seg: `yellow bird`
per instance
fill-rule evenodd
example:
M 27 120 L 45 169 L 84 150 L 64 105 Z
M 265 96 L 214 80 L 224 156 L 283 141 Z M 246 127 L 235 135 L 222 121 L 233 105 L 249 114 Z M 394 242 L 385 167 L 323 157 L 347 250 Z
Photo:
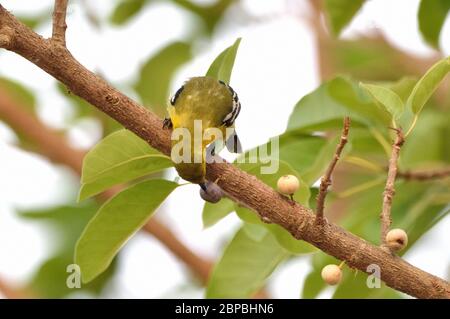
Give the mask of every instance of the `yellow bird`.
M 176 129 L 185 129 L 182 131 L 190 133 L 190 153 L 187 161 L 178 162 L 172 157 L 177 172 L 183 179 L 200 185 L 204 191 L 207 191 L 205 183 L 206 165 L 206 159 L 210 155 L 214 155 L 216 142 L 225 143 L 229 151 L 236 153 L 241 153 L 241 147 L 239 139 L 234 128 L 234 123 L 240 111 L 241 106 L 237 94 L 228 84 L 211 77 L 194 77 L 187 81 L 172 97 L 168 109 L 169 118 L 164 119 L 164 128 L 173 128 L 172 137 L 176 134 Z M 211 132 L 212 127 L 220 130 L 222 136 L 204 136 Z M 172 150 L 179 143 L 176 139 L 172 139 Z M 199 132 L 199 122 L 201 127 Z

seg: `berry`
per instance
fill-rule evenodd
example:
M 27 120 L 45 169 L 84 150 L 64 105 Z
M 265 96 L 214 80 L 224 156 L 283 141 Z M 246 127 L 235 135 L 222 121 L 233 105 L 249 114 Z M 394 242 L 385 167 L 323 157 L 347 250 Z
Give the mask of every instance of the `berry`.
M 277 186 L 279 192 L 286 195 L 293 195 L 299 188 L 299 181 L 297 177 L 292 175 L 284 175 L 278 179 Z
M 392 229 L 387 233 L 386 238 L 386 244 L 389 249 L 393 251 L 399 251 L 406 247 L 408 242 L 408 237 L 405 231 L 401 229 Z
M 342 272 L 339 266 L 332 264 L 330 264 L 325 266 L 322 270 L 321 275 L 323 280 L 329 285 L 335 285 L 339 283 L 341 281 L 342 277 Z

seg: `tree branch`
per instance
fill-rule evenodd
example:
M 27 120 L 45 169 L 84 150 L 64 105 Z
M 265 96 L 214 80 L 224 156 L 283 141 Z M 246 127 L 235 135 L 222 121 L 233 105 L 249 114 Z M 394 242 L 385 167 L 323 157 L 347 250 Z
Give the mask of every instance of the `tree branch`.
M 340 141 L 336 149 L 334 156 L 327 169 L 324 176 L 322 177 L 319 189 L 319 192 L 317 196 L 317 202 L 316 215 L 318 221 L 322 221 L 324 212 L 324 204 L 328 189 L 331 184 L 331 177 L 334 170 L 344 148 L 348 140 L 348 136 L 350 125 L 350 117 L 345 117 Z
M 398 164 L 397 164 L 401 147 L 404 142 L 404 137 L 401 129 L 395 129 L 396 133 L 396 137 L 395 141 L 392 146 L 392 151 L 391 156 L 389 162 L 388 175 L 384 192 L 383 201 L 382 211 L 380 215 L 381 223 L 381 236 L 380 240 L 381 244 L 386 245 L 386 236 L 392 223 L 391 216 L 392 200 L 395 194 L 394 184 L 397 174 L 398 168 Z
M 0 293 L 2 293 L 5 298 L 10 299 L 28 299 L 34 297 L 29 292 L 12 286 L 2 278 L 0 278 Z
M 53 13 L 53 17 L 52 40 L 60 44 L 65 47 L 66 45 L 65 35 L 67 27 L 66 20 L 66 14 L 67 10 L 68 0 L 55 0 Z
M 242 203 L 256 211 L 260 217 L 273 222 L 288 230 L 295 238 L 305 240 L 325 252 L 364 272 L 368 272 L 367 267 L 372 264 L 377 264 L 381 270 L 381 279 L 390 287 L 419 298 L 450 298 L 450 284 L 446 281 L 417 268 L 407 262 L 356 236 L 333 224 L 317 224 L 313 213 L 310 209 L 288 200 L 258 179 L 228 163 L 213 163 L 207 165 L 207 179 L 217 183 L 233 200 Z M 8 49 L 24 57 L 63 83 L 75 94 L 84 99 L 119 122 L 147 142 L 154 148 L 167 155 L 170 155 L 170 132 L 162 129 L 162 120 L 151 112 L 111 86 L 104 80 L 85 68 L 66 50 L 60 46 L 54 46 L 20 22 L 0 5 L 0 30 L 7 25 L 14 31 L 13 41 Z
M 398 178 L 401 178 L 406 180 L 425 181 L 439 179 L 443 179 L 449 177 L 450 177 L 450 167 L 446 168 L 440 169 L 437 170 L 423 171 L 398 171 Z

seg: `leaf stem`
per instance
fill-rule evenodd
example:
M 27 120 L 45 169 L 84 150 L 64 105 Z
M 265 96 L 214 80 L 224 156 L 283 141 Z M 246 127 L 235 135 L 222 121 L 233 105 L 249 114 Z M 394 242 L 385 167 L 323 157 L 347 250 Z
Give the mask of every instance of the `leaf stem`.
M 384 177 L 381 177 L 377 178 L 350 188 L 336 195 L 340 198 L 345 198 L 361 192 L 369 189 L 378 185 L 382 183 L 384 179 Z
M 374 137 L 382 147 L 384 150 L 387 156 L 389 157 L 391 152 L 391 147 L 389 143 L 386 139 L 378 130 L 374 128 L 370 128 L 369 130 Z
M 406 138 L 412 131 L 416 125 L 418 118 L 418 117 L 417 113 L 414 117 L 413 122 L 412 121 L 411 125 L 406 133 L 404 137 Z
M 351 164 L 356 165 L 360 167 L 365 168 L 372 171 L 380 173 L 385 171 L 385 170 L 382 166 L 377 163 L 370 161 L 360 157 L 354 156 L 348 156 L 343 160 Z

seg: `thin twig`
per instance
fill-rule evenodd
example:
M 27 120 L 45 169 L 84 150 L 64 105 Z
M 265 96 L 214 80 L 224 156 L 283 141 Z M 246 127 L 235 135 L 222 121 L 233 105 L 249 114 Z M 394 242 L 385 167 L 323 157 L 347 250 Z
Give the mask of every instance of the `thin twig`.
M 450 167 L 447 168 L 439 169 L 440 170 L 421 171 L 399 171 L 398 174 L 398 178 L 401 178 L 407 180 L 423 181 L 439 179 L 443 179 L 449 177 L 450 177 Z
M 376 264 L 380 267 L 382 280 L 390 287 L 418 298 L 450 298 L 450 283 L 410 264 L 401 258 L 389 254 L 383 249 L 372 244 L 334 224 L 318 225 L 314 214 L 309 208 L 280 196 L 278 192 L 254 176 L 243 171 L 234 165 L 225 163 L 207 163 L 206 176 L 207 180 L 212 181 L 219 179 L 218 184 L 230 198 L 249 207 L 261 217 L 268 217 L 274 223 L 289 231 L 294 238 L 308 242 L 328 254 L 346 262 L 348 266 L 368 273 L 367 265 Z M 2 27 L 7 26 L 14 30 L 14 38 L 7 49 L 22 56 L 66 85 L 70 91 L 99 109 L 144 140 L 163 154 L 170 155 L 171 143 L 170 132 L 162 129 L 162 120 L 149 110 L 128 97 L 79 63 L 69 52 L 51 44 L 21 22 L 0 5 L 0 35 Z
M 333 158 L 326 171 L 324 176 L 322 177 L 319 189 L 319 192 L 317 196 L 317 205 L 316 212 L 317 220 L 320 221 L 323 219 L 324 209 L 324 204 L 328 189 L 331 184 L 331 177 L 334 170 L 344 148 L 348 140 L 348 136 L 350 125 L 350 117 L 345 117 L 340 141 L 337 147 Z
M 381 242 L 384 246 L 386 243 L 386 236 L 389 230 L 392 221 L 391 216 L 392 201 L 395 194 L 395 190 L 394 186 L 397 174 L 398 168 L 398 160 L 401 147 L 404 142 L 404 138 L 402 130 L 398 128 L 399 129 L 395 129 L 396 137 L 395 141 L 392 146 L 392 150 L 391 155 L 389 162 L 388 175 L 384 192 L 383 197 L 383 202 L 382 211 L 380 215 L 381 223 Z
M 67 28 L 66 19 L 66 14 L 67 10 L 68 0 L 55 0 L 54 6 L 53 19 L 52 40 L 57 42 L 66 47 L 65 33 Z

